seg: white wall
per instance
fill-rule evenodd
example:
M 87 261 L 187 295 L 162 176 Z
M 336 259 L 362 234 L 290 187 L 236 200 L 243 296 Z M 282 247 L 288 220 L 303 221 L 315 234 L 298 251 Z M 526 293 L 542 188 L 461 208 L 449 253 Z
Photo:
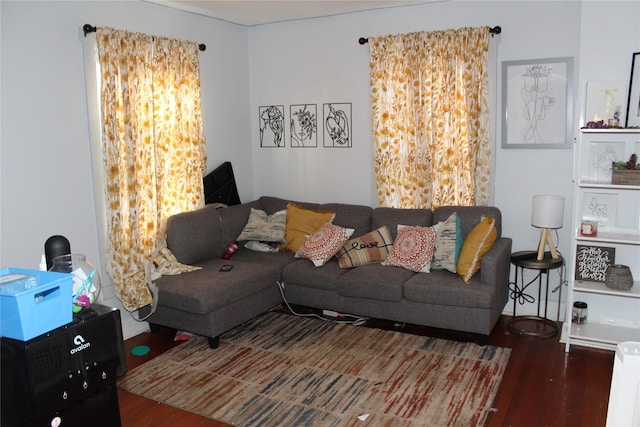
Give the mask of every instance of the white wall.
M 503 34 L 492 39 L 492 48 L 497 50 L 497 61 L 565 56 L 577 56 L 580 42 L 580 2 L 463 2 L 452 1 L 404 7 L 254 27 L 250 29 L 251 103 L 255 194 L 276 194 L 300 200 L 333 201 L 350 201 L 369 205 L 378 203 L 374 185 L 370 112 L 368 46 L 357 44 L 358 37 L 363 36 L 457 28 L 462 26 L 501 25 Z M 316 103 L 320 111 L 325 102 L 353 102 L 353 149 L 323 149 L 321 137 L 317 149 L 289 148 L 289 129 L 285 129 L 288 149 L 259 148 L 258 109 L 261 105 L 284 104 L 287 118 L 289 104 Z M 532 193 L 540 191 L 559 191 L 563 194 L 570 194 L 571 150 L 504 150 L 496 148 L 496 203 L 502 208 L 514 203 L 528 211 Z M 545 180 L 529 189 L 524 183 L 541 174 L 541 159 L 545 159 L 544 171 L 550 168 L 555 172 Z M 555 188 L 558 181 L 566 183 L 559 190 Z M 497 132 L 494 136 L 499 148 L 500 136 Z M 493 110 L 500 111 L 497 99 Z M 512 199 L 521 193 L 522 201 Z M 492 77 L 499 87 L 497 74 Z
M 3 0 L 0 4 L 1 22 L 1 182 L 0 263 L 2 267 L 38 268 L 45 240 L 51 235 L 62 234 L 70 240 L 72 252 L 85 253 L 88 260 L 98 266 L 104 283 L 109 284 L 110 280 L 99 266 L 99 249 L 92 179 L 87 108 L 83 62 L 83 38 L 81 28 L 86 23 L 195 41 L 207 44 L 207 51 L 200 53 L 202 109 L 208 148 L 208 170 L 229 159 L 239 171 L 238 182 L 242 199 L 247 200 L 253 196 L 250 152 L 247 148 L 248 134 L 248 35 L 245 27 L 138 1 L 113 2 L 79 1 L 61 2 L 57 1 L 29 2 Z M 126 335 L 146 325 L 136 323 L 123 312 L 123 325 Z M 116 305 L 113 286 L 102 289 L 107 304 Z

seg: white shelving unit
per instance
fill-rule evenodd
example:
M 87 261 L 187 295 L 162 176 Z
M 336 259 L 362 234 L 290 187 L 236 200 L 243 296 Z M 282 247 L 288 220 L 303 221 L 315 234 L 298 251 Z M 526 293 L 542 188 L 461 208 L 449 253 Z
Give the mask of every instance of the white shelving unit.
M 582 129 L 574 153 L 574 201 L 572 221 L 572 264 L 569 269 L 569 294 L 567 300 L 567 318 L 564 324 L 562 337 L 567 352 L 574 345 L 614 350 L 621 341 L 640 341 L 640 253 L 640 186 L 620 185 L 611 184 L 610 170 L 612 161 L 626 161 L 632 153 L 640 154 L 640 129 Z M 595 280 L 595 275 L 586 280 L 576 278 L 578 247 L 586 247 L 615 251 L 615 263 L 630 266 L 634 279 L 634 286 L 627 291 L 613 289 L 606 286 L 603 281 Z M 572 309 L 574 301 L 587 301 L 589 313 L 586 324 L 572 324 Z M 593 237 L 581 236 L 580 229 L 583 220 L 592 220 L 598 223 L 597 235 Z M 594 264 L 599 261 L 594 257 Z

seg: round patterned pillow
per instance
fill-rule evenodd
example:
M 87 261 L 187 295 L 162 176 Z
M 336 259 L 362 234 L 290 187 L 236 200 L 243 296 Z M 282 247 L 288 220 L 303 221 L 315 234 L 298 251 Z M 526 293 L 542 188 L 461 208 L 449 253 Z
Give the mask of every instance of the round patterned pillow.
M 434 227 L 402 226 L 398 225 L 398 233 L 392 247 L 383 264 L 385 265 L 396 266 L 417 272 L 429 272 L 431 262 L 435 249 L 435 241 L 436 231 Z
M 321 266 L 339 251 L 344 243 L 350 238 L 355 229 L 349 229 L 338 226 L 331 223 L 326 223 L 319 228 L 313 235 L 309 237 L 298 251 L 295 256 L 299 258 L 306 258 L 312 261 L 316 267 Z

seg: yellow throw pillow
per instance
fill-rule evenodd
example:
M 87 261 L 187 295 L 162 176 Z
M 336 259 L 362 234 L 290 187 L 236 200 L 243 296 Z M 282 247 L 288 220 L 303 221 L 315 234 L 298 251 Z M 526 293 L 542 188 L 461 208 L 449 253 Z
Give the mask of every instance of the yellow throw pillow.
M 283 249 L 290 252 L 296 253 L 309 237 L 315 234 L 321 226 L 328 222 L 332 222 L 335 216 L 335 212 L 323 210 L 313 210 L 307 209 L 290 202 L 287 206 L 285 236 L 286 244 L 285 242 Z
M 480 223 L 474 227 L 464 241 L 459 257 L 457 268 L 458 273 L 466 283 L 470 283 L 471 279 L 480 269 L 482 256 L 490 250 L 497 238 L 497 231 L 495 227 L 495 219 L 483 215 Z

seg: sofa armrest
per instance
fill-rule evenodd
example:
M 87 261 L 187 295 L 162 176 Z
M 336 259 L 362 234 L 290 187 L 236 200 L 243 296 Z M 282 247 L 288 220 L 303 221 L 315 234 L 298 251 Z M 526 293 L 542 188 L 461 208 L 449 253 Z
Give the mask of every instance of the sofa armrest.
M 167 246 L 180 263 L 193 264 L 221 255 L 223 249 L 221 224 L 217 208 L 213 205 L 208 205 L 195 211 L 179 213 L 168 218 L 166 233 Z
M 502 237 L 497 239 L 490 251 L 484 255 L 481 262 L 480 275 L 480 283 L 503 288 L 506 293 L 508 288 L 511 260 L 511 256 L 512 238 Z

